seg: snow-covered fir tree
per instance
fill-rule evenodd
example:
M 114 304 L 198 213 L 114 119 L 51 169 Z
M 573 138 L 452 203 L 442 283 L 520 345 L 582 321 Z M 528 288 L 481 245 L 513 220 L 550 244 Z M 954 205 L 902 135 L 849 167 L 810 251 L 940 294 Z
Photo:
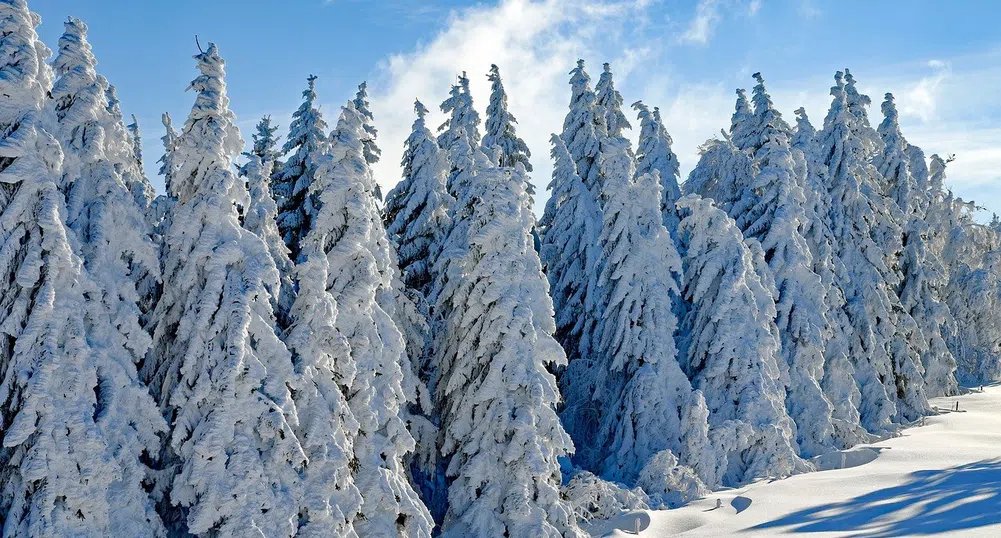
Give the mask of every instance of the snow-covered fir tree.
M 754 132 L 755 120 L 753 111 L 747 98 L 745 89 L 736 89 L 736 95 L 737 95 L 734 112 L 731 117 L 731 124 L 729 130 L 729 138 L 738 149 L 744 150 L 751 146 L 754 142 Z
M 710 484 L 734 485 L 762 477 L 785 476 L 808 467 L 797 455 L 794 423 L 786 412 L 783 369 L 779 365 L 779 334 L 774 322 L 776 315 L 773 299 L 754 269 L 754 257 L 734 221 L 710 201 L 690 194 L 678 202 L 683 216 L 678 235 L 685 278 L 683 294 L 687 307 L 682 326 L 685 341 L 683 363 L 693 380 L 693 385 L 705 395 L 709 411 L 709 422 L 719 467 L 717 480 L 709 480 Z
M 438 296 L 438 312 L 447 312 L 441 350 L 440 377 L 436 393 L 442 416 L 443 455 L 448 459 L 449 506 L 442 532 L 445 537 L 489 538 L 497 536 L 584 537 L 568 505 L 561 497 L 559 459 L 572 450 L 571 440 L 561 426 L 554 408 L 560 399 L 555 380 L 546 368 L 566 361 L 562 349 L 551 336 L 554 330 L 552 304 L 530 234 L 533 218 L 525 209 L 524 168 L 485 168 L 457 202 L 469 225 L 451 230 L 450 243 L 465 243 L 446 267 L 452 274 Z
M 852 332 L 844 306 L 845 302 L 843 292 L 835 284 L 845 272 L 844 266 L 835 254 L 835 240 L 831 228 L 829 210 L 831 203 L 826 181 L 828 171 L 821 155 L 816 131 L 810 122 L 803 107 L 796 110 L 797 119 L 791 142 L 791 147 L 796 168 L 807 202 L 804 206 L 806 221 L 803 233 L 812 254 L 814 272 L 820 277 L 825 309 L 829 322 L 824 351 L 824 375 L 820 385 L 833 407 L 832 418 L 835 446 L 845 449 L 870 439 L 869 435 L 862 426 L 858 408 L 862 399 L 854 375 L 854 368 L 847 355 Z
M 279 330 L 283 331 L 289 324 L 289 314 L 294 296 L 293 264 L 289 257 L 289 252 L 278 230 L 277 223 L 277 205 L 272 196 L 270 185 L 274 164 L 273 160 L 264 161 L 255 153 L 244 154 L 248 160 L 241 168 L 241 176 L 245 178 L 249 196 L 248 205 L 243 215 L 243 227 L 263 240 L 278 270 L 280 279 L 278 288 L 268 289 L 273 300 L 272 304 Z
M 338 316 L 336 299 L 328 290 L 329 264 L 324 247 L 327 240 L 324 231 L 312 230 L 303 237 L 303 250 L 295 270 L 298 292 L 290 314 L 292 322 L 285 340 L 292 354 L 296 370 L 294 398 L 299 419 L 295 429 L 308 461 L 303 472 L 299 504 L 297 536 L 318 537 L 332 536 L 357 538 L 353 523 L 361 511 L 362 497 L 353 479 L 354 442 L 357 438 L 359 425 L 347 403 L 347 395 L 357 373 L 347 340 L 335 327 Z
M 592 397 L 595 407 L 602 411 L 597 437 L 580 441 L 601 447 L 601 460 L 594 463 L 606 479 L 633 484 L 649 462 L 662 451 L 669 451 L 683 463 L 696 460 L 709 450 L 706 423 L 698 424 L 699 415 L 691 411 L 705 406 L 702 394 L 694 391 L 678 362 L 678 353 L 674 340 L 678 322 L 672 307 L 680 294 L 681 262 L 673 241 L 664 226 L 658 201 L 660 188 L 657 174 L 635 175 L 635 166 L 626 141 L 606 139 L 601 158 L 606 191 L 603 226 L 599 241 L 605 261 L 598 283 L 603 314 L 597 328 L 596 351 L 599 358 L 599 383 Z
M 872 160 L 882 149 L 882 142 L 876 130 L 871 126 L 866 109 L 872 102 L 869 96 L 858 92 L 855 80 L 849 69 L 844 69 L 844 78 L 846 97 L 846 107 L 855 120 L 852 126 L 852 132 L 860 140 L 864 160 Z
M 277 130 L 278 132 L 279 126 L 272 123 L 271 115 L 266 115 L 255 125 L 255 132 L 252 136 L 253 144 L 250 152 L 244 154 L 248 156 L 254 155 L 263 163 L 271 162 L 277 171 L 285 166 L 280 159 L 281 156 L 276 149 L 278 141 Z
M 374 180 L 364 154 L 364 118 L 350 101 L 343 109 L 335 129 L 329 136 L 329 150 L 318 157 L 316 176 L 308 194 L 316 202 L 309 217 L 309 234 L 322 234 L 322 244 L 312 250 L 326 253 L 328 265 L 327 289 L 339 307 L 334 326 L 347 340 L 357 371 L 347 396 L 348 405 L 359 425 L 358 434 L 362 441 L 354 443 L 355 483 L 363 498 L 361 511 L 354 525 L 360 536 L 430 536 L 432 524 L 429 513 L 408 481 L 402 459 L 414 448 L 414 441 L 399 414 L 408 401 L 416 396 L 406 392 L 406 376 L 411 370 L 402 334 L 387 310 L 384 295 L 392 294 L 393 267 L 389 241 L 381 221 L 374 194 Z
M 605 63 L 598 82 L 595 87 L 595 103 L 603 115 L 608 136 L 619 138 L 623 136 L 623 130 L 632 128 L 622 110 L 623 100 L 622 96 L 614 87 L 613 75 L 609 64 Z
M 637 111 L 640 124 L 640 131 L 637 149 L 637 176 L 656 172 L 659 176 L 662 194 L 661 209 L 665 226 L 672 235 L 676 232 L 679 219 L 675 203 L 682 196 L 679 185 L 680 173 L 680 164 L 672 149 L 673 140 L 667 131 L 657 107 L 651 111 L 642 101 L 638 101 L 631 106 Z
M 942 337 L 941 327 L 954 325 L 949 308 L 939 299 L 946 283 L 945 268 L 928 244 L 928 225 L 924 218 L 929 204 L 926 188 L 920 188 L 910 171 L 911 155 L 907 151 L 907 144 L 900 131 L 897 112 L 892 93 L 887 93 L 881 108 L 885 117 L 878 129 L 884 146 L 875 163 L 889 189 L 887 194 L 895 200 L 900 209 L 901 225 L 904 232 L 903 255 L 900 261 L 900 268 L 903 278 L 898 291 L 902 308 L 915 321 L 917 330 L 910 344 L 921 354 L 920 364 L 929 396 L 954 395 L 958 389 L 954 374 L 956 362 Z
M 108 157 L 104 147 L 116 143 L 129 149 L 131 141 L 126 139 L 109 140 L 115 130 L 105 128 L 117 120 L 105 109 L 105 92 L 95 70 L 96 62 L 86 38 L 87 26 L 80 20 L 71 18 L 67 21 L 54 64 L 57 77 L 52 93 L 51 109 L 56 137 L 64 148 L 63 177 L 68 204 L 65 216 L 68 227 L 75 233 L 77 249 L 97 289 L 87 291 L 84 317 L 93 360 L 99 365 L 102 407 L 108 406 L 100 424 L 107 438 L 119 450 L 120 482 L 112 486 L 121 493 L 111 514 L 115 527 L 126 531 L 135 522 L 147 522 L 145 527 L 133 527 L 156 533 L 161 527 L 151 501 L 143 488 L 149 469 L 139 460 L 157 455 L 160 442 L 157 435 L 166 428 L 146 387 L 139 381 L 136 366 L 147 354 L 151 341 L 141 322 L 151 304 L 147 296 L 159 278 L 158 252 L 150 237 L 144 213 L 125 184 L 121 172 Z
M 711 198 L 718 208 L 730 213 L 736 203 L 744 193 L 744 187 L 752 182 L 756 174 L 753 160 L 749 154 L 741 150 L 723 133 L 724 137 L 722 140 L 715 138 L 709 140 L 699 147 L 700 159 L 683 186 L 684 194 L 696 194 L 703 198 Z
M 900 312 L 895 312 L 897 276 L 888 262 L 901 248 L 900 233 L 893 216 L 893 207 L 882 195 L 879 174 L 869 161 L 863 159 L 865 152 L 856 117 L 849 108 L 845 82 L 842 72 L 837 72 L 832 90 L 833 101 L 822 132 L 818 135 L 830 195 L 829 222 L 834 241 L 835 254 L 845 267 L 835 284 L 844 296 L 844 310 L 852 331 L 847 347 L 847 354 L 854 363 L 856 381 L 861 392 L 860 411 L 862 423 L 870 432 L 887 431 L 898 412 L 900 398 L 914 394 L 897 383 L 909 381 L 920 385 L 920 372 L 912 362 L 916 356 L 900 338 L 897 323 Z
M 363 139 L 366 160 L 370 165 L 378 162 L 381 157 L 381 150 L 378 146 L 376 141 L 378 132 L 374 124 L 374 116 L 370 109 L 366 82 L 362 82 L 359 86 L 353 102 L 356 108 L 364 119 L 364 126 L 365 136 Z M 383 197 L 381 188 L 377 182 L 375 186 L 375 194 L 377 199 L 381 201 Z
M 596 320 L 587 309 L 592 288 L 601 253 L 596 244 L 601 230 L 596 200 L 577 174 L 574 162 L 560 136 L 553 135 L 551 139 L 554 167 L 549 188 L 552 194 L 547 204 L 546 213 L 552 220 L 544 221 L 540 257 L 545 267 L 555 311 L 555 337 L 563 347 L 569 359 L 567 371 L 560 377 L 568 383 L 561 386 L 566 402 L 562 416 L 568 432 L 579 439 L 593 438 L 599 427 L 591 398 L 596 386 L 587 380 L 598 366 L 590 352 L 591 337 L 594 333 Z M 581 456 L 588 460 L 586 451 L 591 445 L 583 444 Z
M 311 211 L 307 194 L 316 174 L 316 165 L 313 160 L 314 155 L 321 151 L 327 143 L 325 132 L 327 126 L 318 107 L 315 86 L 317 78 L 312 75 L 307 79 L 308 87 L 303 92 L 304 101 L 293 115 L 286 141 L 280 152 L 288 157 L 282 168 L 275 172 L 271 186 L 273 194 L 279 209 L 278 222 L 279 230 L 290 251 L 290 256 L 293 261 L 297 261 L 299 239 L 310 228 L 308 217 Z
M 290 354 L 276 334 L 270 290 L 279 288 L 279 273 L 264 241 L 240 225 L 236 205 L 248 206 L 248 192 L 231 168 L 243 145 L 226 93 L 224 62 L 213 43 L 194 57 L 200 74 L 189 87 L 196 92 L 195 104 L 172 153 L 176 168 L 171 186 L 177 198 L 168 232 L 163 295 L 156 308 L 153 348 L 143 372 L 171 427 L 161 452 L 164 468 L 156 490 L 163 495 L 158 508 L 171 532 L 210 536 L 292 536 L 296 531 L 299 471 L 307 460 L 293 430 L 296 414 L 289 387 L 293 372 Z
M 470 152 L 480 152 L 480 144 L 481 136 L 479 130 L 480 117 L 473 106 L 472 97 L 469 90 L 469 81 L 464 71 L 459 77 L 458 83 L 452 86 L 449 97 L 440 106 L 441 111 L 450 117 L 439 127 L 440 134 L 437 139 L 440 148 L 444 150 L 449 157 L 450 167 L 447 183 L 448 192 L 454 197 L 458 197 L 460 188 L 457 184 L 461 175 L 473 172 L 465 167 L 470 165 L 469 159 L 463 157 L 460 153 L 468 153 L 463 149 L 468 146 Z M 457 150 L 461 155 L 456 155 Z
M 584 60 L 578 60 L 576 68 L 570 72 L 571 98 L 567 115 L 564 121 L 561 137 L 574 160 L 578 175 L 596 199 L 601 193 L 600 171 L 598 163 L 599 145 L 600 138 L 607 132 L 604 115 L 598 112 L 596 94 L 590 89 L 590 77 L 584 70 Z M 551 216 L 544 215 L 543 221 L 551 220 Z
M 533 170 L 530 161 L 531 153 L 525 142 L 517 135 L 516 130 L 517 118 L 508 110 L 507 95 L 497 65 L 492 64 L 487 77 L 491 84 L 491 91 L 490 100 L 486 111 L 485 134 L 482 140 L 483 148 L 497 148 L 500 152 L 499 166 L 514 167 L 520 162 L 529 173 Z M 531 184 L 528 185 L 530 195 L 532 192 Z
M 420 101 L 416 101 L 414 107 L 417 116 L 406 142 L 402 161 L 403 179 L 385 196 L 384 221 L 390 238 L 396 246 L 403 282 L 409 288 L 417 290 L 426 296 L 430 293 L 430 286 L 433 281 L 431 271 L 440 244 L 448 230 L 448 212 L 454 200 L 447 190 L 446 183 L 449 167 L 446 155 L 438 146 L 425 121 L 428 111 Z
M 787 135 L 788 127 L 773 106 L 760 74 L 756 74 L 757 84 L 754 89 L 754 117 L 759 123 L 757 138 L 747 148 L 754 156 L 758 172 L 752 183 L 745 186 L 743 197 L 747 208 L 740 214 L 731 214 L 743 228 L 744 237 L 757 239 L 761 244 L 768 271 L 775 282 L 775 298 L 776 321 L 781 338 L 781 358 L 788 364 L 789 376 L 787 387 L 786 406 L 797 427 L 797 439 L 803 456 L 817 455 L 829 449 L 833 441 L 832 406 L 820 387 L 824 371 L 824 351 L 829 329 L 829 323 L 821 279 L 813 270 L 812 254 L 803 233 L 806 225 L 806 196 L 796 176 L 795 162 Z
M 4 536 L 29 537 L 135 535 L 160 536 L 164 532 L 141 483 L 144 477 L 143 451 L 163 425 L 155 413 L 149 414 L 149 397 L 137 382 L 134 365 L 126 358 L 101 352 L 110 339 L 92 330 L 113 330 L 109 322 L 105 327 L 89 327 L 88 317 L 99 311 L 100 292 L 73 251 L 71 234 L 62 223 L 67 211 L 58 187 L 63 161 L 60 145 L 43 127 L 43 108 L 53 83 L 53 73 L 45 63 L 51 51 L 40 42 L 34 28 L 42 21 L 22 0 L 2 0 L 0 8 L 0 91 L 5 97 L 0 112 L 0 240 L 4 254 L 0 269 L 4 284 L 0 292 L 0 335 L 4 342 L 0 354 L 0 385 L 2 450 L 0 454 L 0 513 Z M 94 100 L 103 113 L 103 100 Z M 89 345 L 93 335 L 98 348 Z

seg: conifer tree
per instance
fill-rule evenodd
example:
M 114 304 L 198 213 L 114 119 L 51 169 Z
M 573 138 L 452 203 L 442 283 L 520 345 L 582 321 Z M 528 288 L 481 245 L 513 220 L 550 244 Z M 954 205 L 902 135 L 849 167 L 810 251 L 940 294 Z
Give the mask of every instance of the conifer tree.
M 574 162 L 561 138 L 555 134 L 551 138 L 554 167 L 549 188 L 552 194 L 547 206 L 547 214 L 554 217 L 545 224 L 540 254 L 549 282 L 555 310 L 555 337 L 563 347 L 570 361 L 566 371 L 561 377 L 562 390 L 566 402 L 562 417 L 568 432 L 578 439 L 592 439 L 599 425 L 595 416 L 591 397 L 597 388 L 593 377 L 598 366 L 590 352 L 591 336 L 595 330 L 595 320 L 587 309 L 589 293 L 593 284 L 589 276 L 596 270 L 600 252 L 596 247 L 599 233 L 597 202 L 576 173 Z M 583 452 L 577 455 L 588 460 L 590 444 L 581 444 Z
M 729 131 L 729 139 L 739 150 L 744 150 L 750 147 L 754 144 L 754 127 L 755 121 L 754 114 L 746 95 L 746 90 L 742 89 L 736 89 L 736 96 L 735 110 L 731 117 L 731 125 Z
M 598 112 L 596 94 L 590 89 L 590 77 L 584 70 L 584 60 L 578 60 L 576 68 L 570 72 L 571 97 L 568 114 L 565 119 L 561 136 L 575 163 L 578 175 L 596 199 L 600 196 L 601 189 L 600 172 L 598 164 L 599 145 L 600 137 L 607 133 L 604 115 Z M 544 217 L 545 222 L 552 217 Z
M 66 186 L 66 224 L 75 233 L 77 249 L 97 290 L 88 290 L 84 318 L 89 341 L 95 344 L 91 357 L 99 366 L 103 385 L 101 397 L 109 406 L 103 421 L 106 436 L 120 451 L 121 483 L 112 486 L 122 494 L 117 500 L 121 504 L 111 513 L 113 525 L 125 530 L 135 521 L 156 522 L 143 530 L 154 533 L 160 525 L 151 501 L 142 488 L 149 470 L 140 460 L 145 456 L 156 456 L 159 445 L 158 434 L 166 428 L 146 387 L 139 381 L 136 366 L 145 356 L 150 346 L 150 339 L 141 322 L 151 304 L 151 294 L 159 277 L 159 262 L 156 249 L 149 235 L 143 208 L 139 207 L 125 183 L 120 167 L 116 167 L 105 148 L 116 144 L 119 151 L 131 148 L 131 140 L 123 138 L 111 139 L 116 132 L 108 126 L 118 120 L 106 110 L 104 89 L 95 69 L 96 60 L 86 39 L 87 27 L 81 20 L 71 18 L 67 21 L 54 64 L 57 75 L 50 104 L 56 138 L 65 150 L 62 184 Z
M 241 168 L 241 174 L 246 180 L 249 197 L 249 202 L 243 217 L 243 227 L 263 240 L 275 264 L 279 274 L 279 287 L 269 289 L 279 331 L 284 331 L 289 325 L 289 314 L 294 296 L 293 264 L 289 257 L 288 249 L 281 237 L 277 227 L 277 205 L 272 197 L 270 183 L 275 161 L 270 160 L 262 162 L 260 157 L 254 153 L 245 154 L 249 160 Z
M 276 171 L 282 169 L 284 166 L 280 159 L 281 156 L 276 149 L 278 141 L 277 133 L 279 126 L 272 123 L 271 115 L 266 115 L 255 125 L 255 132 L 252 136 L 253 143 L 251 151 L 246 156 L 254 155 L 263 163 L 271 162 Z
M 153 349 L 144 366 L 144 374 L 171 428 L 161 453 L 165 466 L 158 490 L 165 495 L 158 507 L 171 532 L 218 536 L 292 536 L 296 531 L 299 471 L 307 460 L 293 430 L 296 414 L 289 387 L 293 372 L 290 354 L 275 332 L 270 290 L 279 288 L 279 274 L 265 244 L 259 237 L 240 226 L 236 205 L 248 206 L 248 190 L 232 171 L 233 160 L 244 146 L 226 95 L 224 63 L 214 43 L 194 57 L 200 74 L 189 86 L 197 93 L 194 106 L 171 156 L 176 167 L 172 189 L 177 198 L 166 240 L 169 247 L 164 270 L 164 293 L 156 308 Z
M 832 89 L 833 101 L 819 137 L 830 197 L 829 218 L 837 256 L 844 265 L 845 270 L 836 283 L 845 298 L 844 310 L 852 329 L 847 355 L 854 361 L 856 379 L 861 393 L 860 412 L 863 426 L 871 432 L 886 431 L 897 414 L 898 394 L 903 397 L 907 392 L 897 385 L 897 374 L 911 376 L 916 372 L 909 367 L 913 362 L 908 350 L 900 347 L 896 313 L 894 312 L 896 275 L 887 262 L 900 250 L 900 232 L 893 218 L 893 209 L 883 197 L 878 173 L 869 161 L 861 159 L 866 154 L 857 119 L 849 107 L 844 75 L 839 71 Z
M 354 443 L 354 459 L 358 462 L 353 481 L 363 497 L 361 512 L 354 525 L 360 536 L 430 536 L 432 523 L 429 513 L 408 481 L 402 460 L 414 447 L 414 441 L 400 416 L 401 410 L 414 395 L 406 392 L 406 376 L 411 370 L 402 334 L 386 308 L 385 296 L 392 296 L 392 255 L 376 204 L 372 174 L 364 155 L 364 118 L 350 101 L 342 110 L 336 129 L 330 134 L 330 150 L 318 158 L 316 176 L 308 194 L 315 200 L 308 233 L 322 234 L 322 252 L 326 253 L 329 266 L 327 289 L 339 305 L 334 327 L 346 337 L 357 371 L 346 400 L 359 425 L 360 442 Z
M 420 101 L 415 101 L 415 111 L 417 115 L 411 133 L 406 142 L 402 164 L 404 177 L 389 193 L 386 198 L 383 218 L 389 235 L 397 250 L 402 279 L 407 288 L 416 290 L 426 297 L 434 280 L 431 270 L 437 255 L 437 251 L 447 232 L 449 224 L 448 212 L 454 200 L 447 190 L 446 183 L 449 166 L 445 153 L 441 150 L 425 122 L 425 117 L 428 111 Z
M 632 129 L 630 124 L 622 111 L 623 99 L 619 92 L 614 87 L 613 76 L 609 63 L 604 63 L 603 71 L 595 88 L 596 105 L 604 116 L 604 123 L 606 127 L 608 136 L 615 138 L 622 138 L 624 129 Z
M 453 85 L 448 98 L 439 106 L 442 112 L 450 116 L 439 128 L 440 133 L 437 139 L 440 148 L 444 150 L 449 157 L 450 169 L 447 181 L 448 192 L 454 197 L 460 197 L 460 176 L 476 173 L 468 166 L 473 166 L 475 159 L 469 156 L 481 153 L 479 127 L 480 118 L 473 106 L 467 77 L 464 71 L 460 76 L 457 84 Z
M 560 468 L 557 460 L 572 451 L 572 443 L 560 424 L 554 408 L 560 399 L 555 380 L 545 368 L 565 362 L 565 355 L 551 335 L 554 329 L 552 305 L 530 234 L 532 218 L 525 210 L 524 168 L 484 168 L 457 202 L 468 226 L 452 229 L 449 243 L 464 244 L 446 266 L 451 273 L 437 297 L 437 312 L 446 312 L 441 349 L 440 378 L 436 392 L 442 415 L 443 456 L 448 460 L 449 506 L 442 532 L 445 537 L 487 538 L 497 536 L 583 537 L 568 504 L 560 497 Z
M 441 133 L 438 137 L 439 146 L 443 149 L 451 148 L 457 136 L 465 136 L 472 147 L 477 148 L 481 142 L 481 136 L 479 131 L 480 117 L 473 105 L 468 76 L 463 71 L 459 76 L 456 84 L 452 86 L 449 97 L 440 106 L 442 113 L 449 115 L 449 119 L 438 128 Z M 465 132 L 460 134 L 460 130 Z
M 363 140 L 366 162 L 371 165 L 377 163 L 381 157 L 381 151 L 376 142 L 378 132 L 374 125 L 374 116 L 370 109 L 370 104 L 368 99 L 367 86 L 367 82 L 362 82 L 359 86 L 353 103 L 364 119 L 364 127 L 365 135 Z M 376 198 L 381 201 L 383 197 L 380 185 L 376 181 L 375 190 Z
M 757 84 L 754 89 L 754 133 L 746 149 L 754 158 L 757 174 L 752 181 L 744 186 L 740 201 L 731 210 L 731 215 L 742 229 L 745 237 L 757 239 L 763 251 L 763 261 L 768 263 L 762 272 L 774 279 L 776 319 L 782 342 L 781 355 L 789 370 L 786 406 L 796 425 L 799 447 L 803 454 L 811 456 L 824 452 L 831 446 L 834 427 L 831 421 L 832 407 L 820 386 L 824 371 L 824 351 L 829 325 L 821 278 L 813 271 L 814 264 L 811 251 L 803 234 L 806 224 L 806 196 L 796 176 L 795 164 L 787 134 L 791 131 L 773 106 L 760 73 L 755 73 Z
M 734 485 L 765 476 L 784 476 L 806 468 L 795 449 L 795 426 L 786 411 L 782 371 L 779 365 L 779 337 L 775 322 L 774 302 L 755 270 L 752 253 L 732 219 L 708 200 L 690 194 L 678 202 L 683 214 L 679 232 L 685 282 L 683 293 L 687 306 L 681 332 L 686 335 L 684 363 L 693 378 L 693 385 L 705 395 L 709 411 L 709 423 L 718 457 L 719 479 L 723 484 Z
M 34 32 L 41 19 L 21 0 L 2 0 L 0 6 L 0 90 L 5 97 L 0 113 L 0 240 L 4 254 L 0 269 L 4 284 L 0 294 L 0 337 L 4 340 L 0 356 L 0 431 L 4 447 L 0 454 L 0 517 L 4 522 L 4 536 L 18 537 L 138 535 L 162 536 L 163 529 L 142 486 L 145 469 L 141 460 L 145 443 L 154 439 L 162 424 L 154 411 L 148 414 L 150 399 L 136 379 L 134 365 L 90 346 L 92 336 L 100 347 L 109 341 L 88 324 L 88 316 L 99 310 L 90 306 L 101 294 L 71 247 L 72 237 L 61 220 L 67 212 L 58 186 L 64 157 L 58 141 L 45 130 L 42 110 L 53 83 L 52 73 L 44 62 L 50 53 Z M 94 99 L 100 111 L 104 113 L 103 99 Z
M 631 106 L 638 112 L 638 117 L 641 123 L 639 141 L 637 148 L 637 176 L 655 172 L 659 175 L 662 195 L 661 208 L 664 223 L 670 234 L 675 234 L 679 220 L 675 203 L 682 196 L 679 185 L 680 173 L 680 164 L 672 149 L 673 140 L 666 130 L 657 107 L 651 111 L 642 101 L 638 101 Z
M 500 152 L 499 166 L 513 167 L 521 163 L 529 173 L 533 170 L 530 162 L 531 152 L 523 140 L 517 135 L 516 130 L 517 119 L 508 111 L 507 100 L 507 95 L 502 82 L 498 67 L 493 63 L 487 77 L 491 84 L 491 95 L 487 110 L 487 116 L 485 124 L 486 133 L 482 141 L 483 148 L 497 148 Z M 529 194 L 534 193 L 530 183 L 528 189 Z
M 854 376 L 854 368 L 847 356 L 852 330 L 843 307 L 845 303 L 843 293 L 835 284 L 845 272 L 844 266 L 834 253 L 835 243 L 829 217 L 830 197 L 826 184 L 827 170 L 822 161 L 816 131 L 802 107 L 796 110 L 797 122 L 791 144 L 797 174 L 807 201 L 804 206 L 805 222 L 803 233 L 813 260 L 812 270 L 820 279 L 825 311 L 829 322 L 824 344 L 824 368 L 821 386 L 832 407 L 833 440 L 836 447 L 845 449 L 869 440 L 869 435 L 861 426 L 858 408 L 861 398 Z
M 323 231 L 312 230 L 303 237 L 303 251 L 295 270 L 298 292 L 290 313 L 292 321 L 286 338 L 295 366 L 295 403 L 299 418 L 295 433 L 302 444 L 307 460 L 303 474 L 299 504 L 297 536 L 322 537 L 331 535 L 348 538 L 357 538 L 353 521 L 361 513 L 362 497 L 354 482 L 351 468 L 354 457 L 354 442 L 358 436 L 359 425 L 348 405 L 346 397 L 357 373 L 357 366 L 352 358 L 347 340 L 336 328 L 338 313 L 336 300 L 328 290 L 329 266 L 324 246 L 328 239 Z
M 596 339 L 603 381 L 591 398 L 603 412 L 597 436 L 585 441 L 603 448 L 602 460 L 597 463 L 604 476 L 611 480 L 633 483 L 653 457 L 667 449 L 685 464 L 709 449 L 704 427 L 692 423 L 691 410 L 703 396 L 694 392 L 679 363 L 674 339 L 678 323 L 672 306 L 680 294 L 681 262 L 673 241 L 664 226 L 658 202 L 659 181 L 656 173 L 636 177 L 634 161 L 624 141 L 607 139 L 601 156 L 606 193 L 603 226 L 600 237 L 605 263 L 598 278 L 603 314 L 598 325 Z
M 920 188 L 910 172 L 910 158 L 906 149 L 907 145 L 900 131 L 893 94 L 887 93 L 881 107 L 885 117 L 878 129 L 884 146 L 875 163 L 889 190 L 887 194 L 895 200 L 900 209 L 900 221 L 904 233 L 902 258 L 900 262 L 903 279 L 900 285 L 899 294 L 904 312 L 914 320 L 917 326 L 910 343 L 921 356 L 920 365 L 930 394 L 938 396 L 955 393 L 958 389 L 954 375 L 956 362 L 941 336 L 941 326 L 953 324 L 948 308 L 939 301 L 939 288 L 944 286 L 944 267 L 926 243 L 928 225 L 923 217 L 927 207 L 925 190 Z
M 744 186 L 752 182 L 756 172 L 751 156 L 737 147 L 724 133 L 724 140 L 714 138 L 707 141 L 700 147 L 700 159 L 683 186 L 685 194 L 696 194 L 703 198 L 712 199 L 717 207 L 732 214 L 734 206 L 744 194 Z
M 317 96 L 315 90 L 316 76 L 310 75 L 307 80 L 308 86 L 303 92 L 304 101 L 293 115 L 288 136 L 281 152 L 288 157 L 281 170 L 277 171 L 272 181 L 272 191 L 279 209 L 278 222 L 279 231 L 290 251 L 290 257 L 295 262 L 298 257 L 298 244 L 301 237 L 310 227 L 308 220 L 311 203 L 307 195 L 316 173 L 316 165 L 313 161 L 313 156 L 328 144 L 324 133 L 327 126 L 316 103 Z

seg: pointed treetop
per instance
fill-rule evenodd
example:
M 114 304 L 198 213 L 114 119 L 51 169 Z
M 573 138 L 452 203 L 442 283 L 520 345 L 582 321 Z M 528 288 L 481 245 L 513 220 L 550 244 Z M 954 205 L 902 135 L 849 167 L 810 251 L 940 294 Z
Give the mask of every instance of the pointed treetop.
M 189 202 L 198 191 L 205 174 L 215 165 L 227 170 L 245 145 L 235 123 L 235 114 L 230 110 L 225 81 L 225 62 L 220 56 L 216 45 L 210 42 L 207 50 L 193 56 L 200 75 L 193 80 L 187 89 L 197 92 L 195 101 L 180 138 L 186 142 L 176 144 L 179 161 L 174 187 L 181 202 Z
M 754 114 L 751 108 L 744 89 L 737 89 L 735 107 L 731 120 L 729 135 L 730 140 L 741 150 L 749 148 L 753 143 L 754 119 Z
M 486 134 L 483 138 L 482 144 L 484 148 L 492 148 L 499 156 L 499 166 L 515 168 L 520 162 L 527 171 L 532 171 L 532 166 L 530 160 L 531 153 L 526 144 L 516 133 L 517 119 L 508 111 L 507 96 L 498 68 L 494 63 L 487 76 L 491 84 L 491 92 L 485 125 Z M 531 195 L 533 191 L 530 183 L 527 187 Z
M 604 63 L 603 71 L 595 88 L 596 104 L 604 109 L 604 116 L 609 136 L 621 138 L 623 129 L 631 129 L 631 126 L 621 109 L 623 102 L 622 96 L 614 87 L 613 75 L 609 63 Z
M 423 103 L 419 99 L 415 99 L 414 110 L 417 115 L 418 120 L 424 121 L 426 116 L 429 111 Z
M 135 114 L 131 114 L 132 122 L 126 126 L 132 138 L 133 144 L 133 151 L 134 157 L 141 171 L 143 164 L 142 141 L 142 134 L 138 119 Z

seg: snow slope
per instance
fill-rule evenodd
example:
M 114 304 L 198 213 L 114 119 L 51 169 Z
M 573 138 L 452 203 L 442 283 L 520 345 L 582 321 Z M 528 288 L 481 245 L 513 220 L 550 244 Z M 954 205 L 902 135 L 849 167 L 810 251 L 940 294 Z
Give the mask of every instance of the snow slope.
M 846 451 L 845 468 L 841 468 L 840 454 L 826 457 L 819 467 L 833 469 L 772 481 L 761 481 L 740 489 L 715 492 L 706 498 L 674 510 L 630 513 L 590 529 L 594 537 L 633 536 L 638 519 L 641 538 L 742 536 L 747 538 L 799 534 L 814 537 L 834 536 L 879 537 L 908 536 L 956 536 L 1001 537 L 1001 385 L 994 385 L 966 395 L 933 399 L 930 403 L 942 410 L 939 415 L 926 418 L 925 425 L 907 429 L 898 437 Z M 954 408 L 958 400 L 960 412 L 945 410 Z

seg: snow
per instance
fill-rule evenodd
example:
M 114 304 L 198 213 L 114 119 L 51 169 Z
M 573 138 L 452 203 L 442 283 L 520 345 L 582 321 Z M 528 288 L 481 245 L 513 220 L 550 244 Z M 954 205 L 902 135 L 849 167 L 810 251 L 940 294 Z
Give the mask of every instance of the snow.
M 883 537 L 921 535 L 947 535 L 951 537 L 993 537 L 1001 534 L 1001 458 L 997 457 L 1001 440 L 1001 385 L 994 385 L 962 396 L 931 399 L 931 404 L 940 408 L 940 414 L 926 418 L 924 426 L 905 429 L 899 437 L 845 451 L 845 467 L 804 474 L 777 481 L 763 480 L 739 489 L 721 490 L 679 509 L 656 511 L 636 510 L 593 525 L 590 530 L 593 537 L 631 537 L 636 520 L 640 519 L 640 538 L 740 536 L 750 538 L 809 532 L 810 537 L 847 536 Z M 958 401 L 960 412 L 950 411 Z

